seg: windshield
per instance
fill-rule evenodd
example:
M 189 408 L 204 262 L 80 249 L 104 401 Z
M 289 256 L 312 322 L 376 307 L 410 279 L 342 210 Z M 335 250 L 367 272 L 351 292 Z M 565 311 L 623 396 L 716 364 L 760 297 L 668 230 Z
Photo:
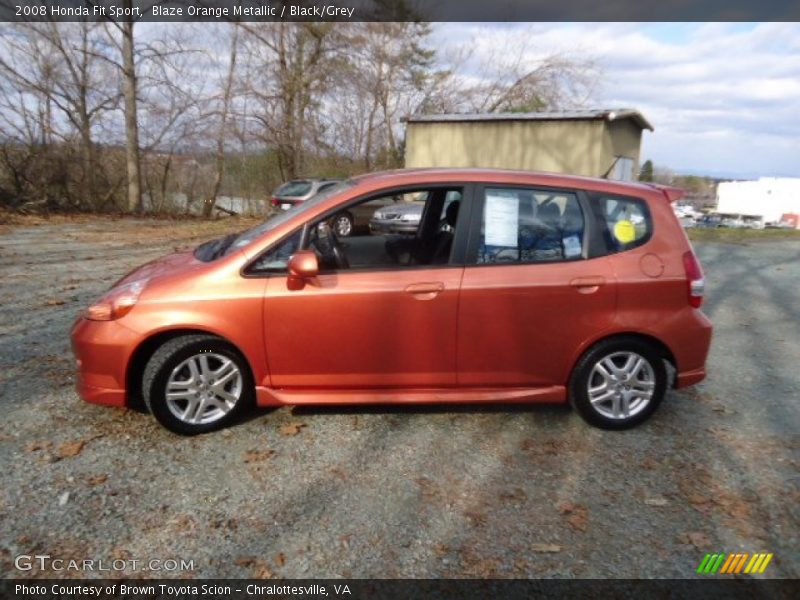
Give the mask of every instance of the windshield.
M 355 185 L 353 181 L 348 180 L 340 182 L 316 194 L 306 201 L 295 206 L 288 210 L 279 213 L 269 218 L 264 222 L 257 226 L 240 234 L 227 245 L 223 254 L 226 255 L 231 253 L 246 246 L 265 233 L 275 228 L 296 216 L 314 207 L 323 201 Z

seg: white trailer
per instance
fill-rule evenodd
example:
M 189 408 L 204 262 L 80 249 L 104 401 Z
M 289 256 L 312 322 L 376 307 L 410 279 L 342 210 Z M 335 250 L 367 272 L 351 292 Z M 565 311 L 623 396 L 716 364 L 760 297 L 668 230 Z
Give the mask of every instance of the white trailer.
M 779 222 L 784 214 L 800 214 L 800 178 L 768 178 L 764 177 L 754 181 L 732 181 L 719 183 L 717 189 L 717 213 L 762 217 L 765 223 Z

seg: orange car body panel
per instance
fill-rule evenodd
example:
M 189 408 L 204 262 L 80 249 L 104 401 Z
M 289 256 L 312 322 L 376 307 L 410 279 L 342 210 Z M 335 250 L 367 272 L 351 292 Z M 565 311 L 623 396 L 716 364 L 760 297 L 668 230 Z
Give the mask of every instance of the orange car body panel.
M 623 332 L 652 336 L 669 349 L 677 369 L 678 388 L 703 380 L 712 327 L 701 311 L 688 305 L 682 254 L 691 248 L 668 203 L 674 194 L 651 186 L 553 174 L 477 169 L 425 169 L 379 173 L 353 178 L 354 185 L 259 237 L 246 247 L 211 262 L 202 262 L 188 253 L 158 259 L 130 273 L 119 284 L 147 277 L 149 281 L 133 310 L 117 321 L 76 320 L 71 335 L 79 373 L 77 391 L 88 402 L 118 406 L 127 404 L 126 381 L 135 350 L 153 336 L 174 331 L 208 332 L 223 337 L 240 350 L 252 369 L 258 405 L 430 402 L 565 402 L 569 374 L 583 352 L 600 339 Z M 646 244 L 629 251 L 579 261 L 513 265 L 463 265 L 385 270 L 359 270 L 322 273 L 305 281 L 300 289 L 289 290 L 288 275 L 245 277 L 242 270 L 266 249 L 299 226 L 351 200 L 391 188 L 439 183 L 528 185 L 603 192 L 644 198 L 653 216 L 654 235 Z

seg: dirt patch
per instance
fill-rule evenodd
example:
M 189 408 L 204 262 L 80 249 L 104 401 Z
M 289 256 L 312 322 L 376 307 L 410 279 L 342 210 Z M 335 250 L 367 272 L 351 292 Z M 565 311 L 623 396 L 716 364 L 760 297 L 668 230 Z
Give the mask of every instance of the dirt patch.
M 0 239 L 0 400 L 5 415 L 0 424 L 0 575 L 45 577 L 47 572 L 18 573 L 13 567 L 14 555 L 38 552 L 66 558 L 183 559 L 193 561 L 192 569 L 155 575 L 219 577 L 610 577 L 691 577 L 705 552 L 769 551 L 775 556 L 764 576 L 797 577 L 800 522 L 800 418 L 798 364 L 800 358 L 799 243 L 783 240 L 749 245 L 697 243 L 710 289 L 705 308 L 716 326 L 707 381 L 693 389 L 670 393 L 652 421 L 624 434 L 591 429 L 564 407 L 376 408 L 260 411 L 242 425 L 214 434 L 185 440 L 168 433 L 146 414 L 87 405 L 76 398 L 68 332 L 75 315 L 131 267 L 183 246 L 249 226 L 248 220 L 161 222 L 152 220 L 64 218 L 8 227 Z M 124 576 L 138 578 L 148 574 L 127 571 Z

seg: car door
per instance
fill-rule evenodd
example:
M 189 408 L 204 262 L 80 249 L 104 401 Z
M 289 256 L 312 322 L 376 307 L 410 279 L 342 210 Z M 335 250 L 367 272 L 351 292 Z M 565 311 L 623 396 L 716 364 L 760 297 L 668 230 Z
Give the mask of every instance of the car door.
M 496 185 L 478 188 L 472 220 L 473 235 L 461 288 L 458 323 L 458 384 L 473 386 L 511 386 L 542 387 L 566 384 L 574 354 L 588 338 L 612 325 L 615 306 L 615 281 L 608 259 L 601 256 L 591 258 L 589 230 L 592 222 L 581 194 L 575 191 L 539 189 Z
M 456 336 L 458 297 L 463 267 L 454 265 L 452 259 L 450 264 L 435 266 L 405 266 L 331 270 L 322 272 L 298 291 L 288 290 L 286 273 L 270 276 L 267 283 L 264 310 L 265 339 L 272 386 L 278 388 L 410 388 L 451 386 L 456 383 Z

